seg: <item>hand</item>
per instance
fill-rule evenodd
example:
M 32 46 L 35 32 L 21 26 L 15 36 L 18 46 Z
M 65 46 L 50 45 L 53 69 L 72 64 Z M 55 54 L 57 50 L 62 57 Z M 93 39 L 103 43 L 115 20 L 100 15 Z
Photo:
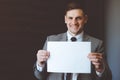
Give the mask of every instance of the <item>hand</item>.
M 39 66 L 43 66 L 45 62 L 46 62 L 49 57 L 50 53 L 48 51 L 44 50 L 40 50 L 38 51 L 36 57 L 37 55 L 37 62 Z
M 92 63 L 95 67 L 95 70 L 99 72 L 102 72 L 103 70 L 103 55 L 100 53 L 90 53 L 88 56 L 88 57 Z

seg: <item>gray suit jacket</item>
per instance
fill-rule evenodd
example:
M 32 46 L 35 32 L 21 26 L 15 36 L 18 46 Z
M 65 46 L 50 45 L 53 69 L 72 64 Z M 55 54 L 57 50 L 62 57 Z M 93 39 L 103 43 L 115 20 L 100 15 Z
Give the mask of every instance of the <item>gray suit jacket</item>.
M 93 65 L 92 64 L 92 69 L 91 74 L 79 74 L 77 80 L 112 80 L 111 72 L 106 61 L 107 60 L 104 60 L 105 68 L 104 72 L 102 73 L 102 77 L 98 77 L 96 73 Z M 36 65 L 34 65 L 34 74 L 37 79 L 42 80 L 63 80 L 63 73 L 49 73 L 45 70 L 47 70 L 46 65 L 44 68 L 42 72 L 41 72 L 36 69 Z M 90 41 L 91 43 L 91 48 L 92 46 L 91 50 L 92 52 L 96 52 L 104 54 L 104 51 L 103 42 L 100 40 L 85 34 L 84 33 L 83 40 L 84 41 Z M 44 46 L 43 49 L 46 50 L 47 46 L 47 41 L 67 41 L 67 33 L 62 33 L 60 34 L 48 36 Z

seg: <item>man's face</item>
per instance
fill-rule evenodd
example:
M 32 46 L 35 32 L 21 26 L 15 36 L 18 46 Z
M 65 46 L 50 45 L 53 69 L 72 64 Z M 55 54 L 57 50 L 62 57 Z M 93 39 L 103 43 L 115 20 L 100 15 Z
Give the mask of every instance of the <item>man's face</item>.
M 68 30 L 69 31 L 73 34 L 76 35 L 81 32 L 82 32 L 84 25 L 87 21 L 87 15 L 84 15 L 83 11 L 80 9 L 75 9 L 67 11 L 66 15 L 65 16 L 65 22 L 67 26 Z

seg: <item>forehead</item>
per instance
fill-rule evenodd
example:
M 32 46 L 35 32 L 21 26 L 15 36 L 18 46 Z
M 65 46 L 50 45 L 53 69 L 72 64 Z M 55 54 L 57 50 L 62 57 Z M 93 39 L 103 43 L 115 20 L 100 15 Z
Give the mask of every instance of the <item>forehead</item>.
M 70 10 L 66 12 L 66 16 L 74 17 L 83 16 L 84 14 L 83 10 L 79 9 L 73 9 L 71 10 Z

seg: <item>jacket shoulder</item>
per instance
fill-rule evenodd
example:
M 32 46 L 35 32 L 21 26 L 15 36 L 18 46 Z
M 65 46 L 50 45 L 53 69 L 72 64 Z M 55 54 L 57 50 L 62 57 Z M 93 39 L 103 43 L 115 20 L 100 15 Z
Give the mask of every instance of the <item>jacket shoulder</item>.
M 92 42 L 98 42 L 102 43 L 103 41 L 102 40 L 92 36 L 85 34 L 84 37 L 84 39 Z
M 85 36 L 89 39 L 86 41 L 90 41 L 91 42 L 91 46 L 92 52 L 98 52 L 103 53 L 104 51 L 104 44 L 102 40 L 88 35 Z
M 67 36 L 66 33 L 59 33 L 61 34 L 49 35 L 47 38 L 47 40 L 50 41 L 60 41 L 64 39 L 65 40 Z

